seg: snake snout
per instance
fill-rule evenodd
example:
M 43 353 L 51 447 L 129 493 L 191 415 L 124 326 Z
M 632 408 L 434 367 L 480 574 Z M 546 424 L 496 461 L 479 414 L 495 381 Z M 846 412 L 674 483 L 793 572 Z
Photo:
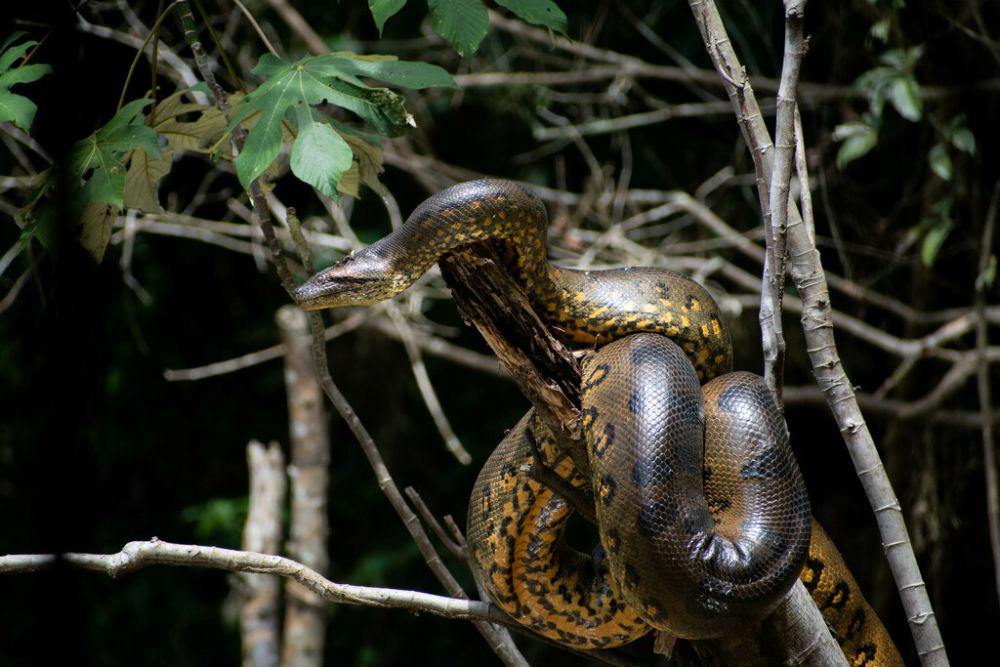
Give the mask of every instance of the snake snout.
M 310 310 L 357 305 L 370 305 L 389 298 L 406 287 L 408 283 L 399 288 L 400 282 L 390 268 L 384 258 L 364 251 L 346 257 L 338 263 L 316 273 L 294 291 L 293 295 L 297 303 L 305 310 Z

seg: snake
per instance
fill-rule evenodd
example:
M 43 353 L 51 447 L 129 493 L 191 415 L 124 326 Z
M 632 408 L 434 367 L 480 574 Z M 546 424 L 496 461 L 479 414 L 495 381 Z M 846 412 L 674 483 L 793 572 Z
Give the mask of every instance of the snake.
M 481 469 L 470 498 L 466 538 L 474 579 L 487 598 L 519 624 L 550 640 L 580 649 L 611 648 L 632 642 L 654 629 L 688 640 L 720 637 L 762 617 L 781 602 L 797 578 L 804 583 L 852 666 L 892 667 L 903 664 L 900 654 L 827 534 L 812 517 L 805 486 L 791 450 L 784 419 L 762 377 L 733 369 L 733 344 L 717 303 L 703 286 L 681 274 L 657 267 L 626 267 L 594 270 L 574 269 L 550 264 L 547 253 L 548 220 L 544 203 L 528 188 L 511 180 L 484 179 L 453 185 L 423 201 L 397 230 L 308 278 L 293 295 L 305 310 L 377 304 L 404 291 L 448 253 L 472 244 L 489 243 L 538 313 L 561 341 L 584 346 L 580 415 L 590 470 L 580 470 L 534 411 L 529 411 L 498 445 Z M 565 532 L 582 499 L 593 508 L 600 540 L 587 554 L 571 545 Z

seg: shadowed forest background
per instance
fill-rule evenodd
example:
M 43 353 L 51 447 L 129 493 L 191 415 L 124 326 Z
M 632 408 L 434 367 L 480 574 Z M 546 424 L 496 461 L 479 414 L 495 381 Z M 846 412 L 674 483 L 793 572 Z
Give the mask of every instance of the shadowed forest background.
M 37 174 L 68 159 L 74 144 L 110 121 L 119 101 L 146 97 L 154 84 L 146 57 L 129 73 L 139 44 L 158 17 L 157 2 L 89 2 L 75 16 L 66 6 L 10 9 L 1 41 L 18 29 L 40 43 L 31 61 L 52 65 L 51 75 L 12 89 L 38 104 L 30 135 L 42 150 L 33 151 L 7 127 L 0 151 L 0 252 L 5 253 L 0 294 L 0 553 L 116 552 L 128 541 L 150 539 L 239 548 L 248 490 L 245 448 L 249 440 L 288 442 L 288 414 L 280 359 L 197 380 L 167 379 L 164 372 L 200 367 L 277 345 L 276 312 L 287 301 L 258 237 L 209 224 L 250 225 L 249 203 L 232 164 L 194 151 L 177 151 L 158 189 L 161 214 L 118 214 L 101 263 L 83 247 L 71 204 L 54 197 L 52 234 L 11 254 L 23 233 L 14 220 L 36 195 Z M 998 290 L 980 264 L 986 221 L 996 210 L 1000 63 L 999 8 L 987 1 L 849 0 L 806 5 L 807 52 L 798 95 L 824 269 L 844 280 L 830 292 L 834 308 L 851 320 L 836 333 L 841 355 L 898 495 L 951 659 L 968 665 L 992 639 L 977 628 L 1000 628 L 997 567 L 990 545 L 982 418 L 998 422 Z M 756 290 L 741 275 L 760 276 L 760 266 L 730 237 L 699 223 L 696 203 L 763 248 L 753 165 L 686 2 L 562 2 L 569 37 L 592 51 L 560 49 L 555 38 L 491 4 L 492 25 L 475 54 L 464 58 L 430 27 L 425 3 L 410 2 L 379 31 L 365 2 L 292 2 L 327 48 L 437 64 L 455 77 L 459 87 L 400 90 L 417 127 L 382 143 L 385 170 L 378 177 L 404 217 L 429 195 L 453 182 L 488 175 L 540 185 L 552 220 L 551 257 L 567 264 L 659 264 L 694 274 L 718 296 L 733 332 L 737 368 L 761 372 Z M 33 665 L 46 652 L 70 649 L 79 665 L 233 665 L 241 659 L 233 577 L 210 569 L 151 567 L 116 579 L 59 565 L 45 572 L 4 575 L 0 587 L 0 664 Z M 528 406 L 513 382 L 430 352 L 422 355 L 443 410 L 474 462 L 462 466 L 445 448 L 399 340 L 378 327 L 382 311 L 329 344 L 330 371 L 378 445 L 398 485 L 415 487 L 434 513 L 464 522 L 469 493 L 481 463 Z M 796 312 L 785 312 L 787 420 L 814 507 L 910 665 L 918 663 L 872 515 L 828 408 L 815 389 Z M 332 416 L 329 474 L 330 580 L 441 593 L 341 419 Z M 493 664 L 496 658 L 469 623 L 394 610 L 329 605 L 325 664 Z M 783 40 L 782 4 L 731 0 L 718 4 L 771 125 Z M 240 81 L 232 81 L 206 31 L 201 37 L 227 92 L 259 85 L 251 70 L 266 51 L 249 21 L 233 5 L 202 2 Z M 460 318 L 437 277 L 416 297 L 403 297 L 401 310 L 411 328 L 485 355 L 490 351 Z M 278 202 L 295 208 L 307 228 L 338 236 L 324 201 L 289 172 L 287 155 L 270 174 Z M 993 407 L 980 408 L 973 327 L 914 351 L 906 346 L 959 319 L 984 317 Z M 338 204 L 361 241 L 368 244 L 390 231 L 390 216 L 377 193 L 362 185 L 360 197 L 343 196 Z M 281 56 L 290 62 L 308 54 L 303 36 L 275 8 L 285 3 L 257 1 L 247 6 Z M 159 40 L 197 72 L 175 15 L 163 20 Z M 522 648 L 533 664 L 577 664 L 578 657 L 529 641 Z M 161 100 L 178 90 L 179 79 L 162 72 L 155 82 Z M 329 265 L 345 247 L 317 247 L 317 262 Z M 469 573 L 454 558 L 447 564 L 472 591 Z M 663 193 L 687 193 L 695 204 L 681 205 Z M 978 279 L 987 308 L 974 311 Z

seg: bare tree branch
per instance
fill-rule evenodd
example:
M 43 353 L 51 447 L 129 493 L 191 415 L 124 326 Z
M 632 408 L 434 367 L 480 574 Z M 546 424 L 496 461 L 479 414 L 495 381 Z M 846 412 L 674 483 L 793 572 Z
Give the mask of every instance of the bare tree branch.
M 248 572 L 286 577 L 298 582 L 328 602 L 386 608 L 396 608 L 425 612 L 448 618 L 501 623 L 510 622 L 498 609 L 484 602 L 439 596 L 415 591 L 350 585 L 333 582 L 302 564 L 281 556 L 196 545 L 176 544 L 155 539 L 130 542 L 119 552 L 111 554 L 68 553 L 63 556 L 66 561 L 84 569 L 101 572 L 116 578 L 153 565 L 162 565 L 216 569 L 237 572 Z
M 55 554 L 10 554 L 0 556 L 0 573 L 24 573 L 35 572 L 47 569 L 53 566 L 57 562 L 58 558 Z
M 841 365 L 834 340 L 829 294 L 818 252 L 806 233 L 797 209 L 790 200 L 788 230 L 790 272 L 804 302 L 803 325 L 809 355 L 818 381 L 838 422 L 858 474 L 876 516 L 885 551 L 899 590 L 919 655 L 925 665 L 947 665 L 948 661 L 943 642 L 918 565 L 911 546 L 902 512 L 858 405 L 851 385 Z M 710 0 L 688 0 L 712 60 L 724 80 L 748 145 L 760 154 L 766 166 L 772 161 L 770 136 L 757 108 L 752 90 L 737 79 L 742 69 L 714 3 Z

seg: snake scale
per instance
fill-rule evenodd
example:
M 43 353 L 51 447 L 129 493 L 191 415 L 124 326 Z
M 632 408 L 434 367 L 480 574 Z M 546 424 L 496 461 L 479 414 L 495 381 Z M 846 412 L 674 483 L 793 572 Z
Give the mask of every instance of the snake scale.
M 900 655 L 828 537 L 811 517 L 806 491 L 789 445 L 783 419 L 761 377 L 732 370 L 732 345 L 715 301 L 702 286 L 677 273 L 651 267 L 581 271 L 550 265 L 546 252 L 547 217 L 544 206 L 529 190 L 513 182 L 487 179 L 455 185 L 424 201 L 398 230 L 311 277 L 294 295 L 304 309 L 373 304 L 404 291 L 446 253 L 472 243 L 491 242 L 540 315 L 563 340 L 596 348 L 584 359 L 581 414 L 591 471 L 580 471 L 556 445 L 543 422 L 530 411 L 504 438 L 482 468 L 470 499 L 467 540 L 476 581 L 496 605 L 520 623 L 553 640 L 582 649 L 612 647 L 631 642 L 655 628 L 691 639 L 718 637 L 778 604 L 798 576 L 805 584 L 852 665 L 901 666 Z M 539 463 L 560 478 L 564 490 L 575 490 L 594 503 L 601 542 L 589 555 L 570 548 L 564 534 L 574 506 L 535 472 Z

